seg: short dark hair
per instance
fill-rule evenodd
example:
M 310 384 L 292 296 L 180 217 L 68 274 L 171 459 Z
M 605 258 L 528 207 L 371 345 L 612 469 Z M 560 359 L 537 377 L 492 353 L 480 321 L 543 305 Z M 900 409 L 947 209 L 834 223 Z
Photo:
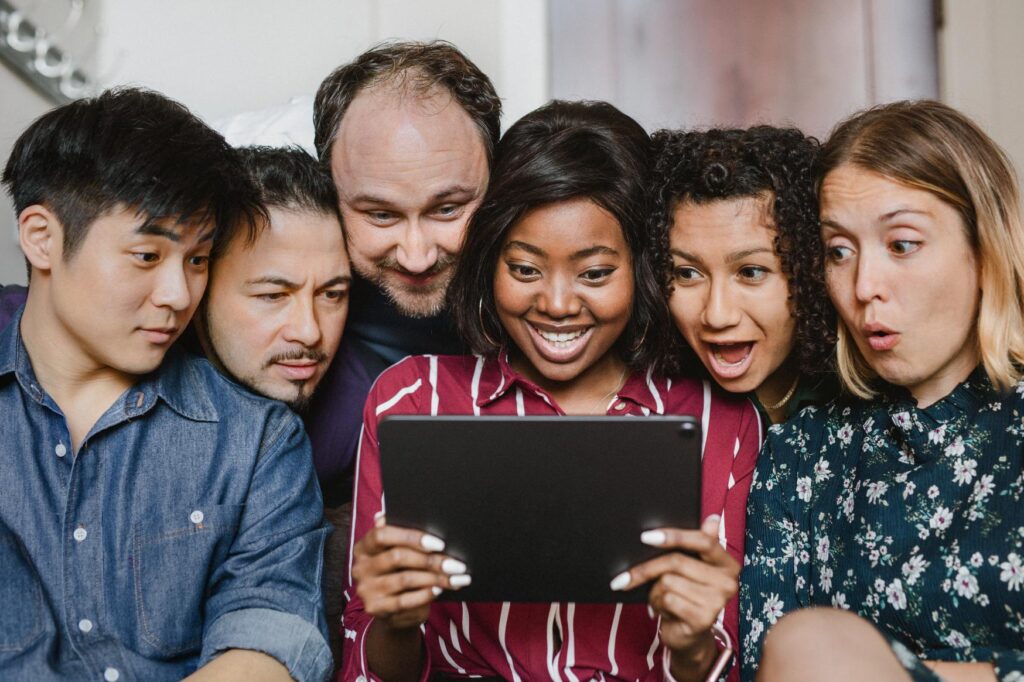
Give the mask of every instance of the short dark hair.
M 255 237 L 263 212 L 237 154 L 222 137 L 178 103 L 158 93 L 138 88 L 109 89 L 95 98 L 78 100 L 54 109 L 37 119 L 17 140 L 1 177 L 19 213 L 32 204 L 44 205 L 55 214 L 63 226 L 63 257 L 68 260 L 79 249 L 95 219 L 121 205 L 153 219 L 174 219 L 181 223 L 212 219 L 215 224 L 213 251 L 218 253 L 240 227 L 248 230 L 250 240 Z
M 445 41 L 419 42 L 385 42 L 368 50 L 351 62 L 336 69 L 321 83 L 314 101 L 315 146 L 320 161 L 329 166 L 332 146 L 342 119 L 349 105 L 362 90 L 381 83 L 398 82 L 424 93 L 438 87 L 445 89 L 467 113 L 479 129 L 490 164 L 500 135 L 501 103 L 489 78 L 467 57 L 453 45 Z
M 645 192 L 650 160 L 650 138 L 637 122 L 608 103 L 554 101 L 524 116 L 505 133 L 496 150 L 493 176 L 482 203 L 468 225 L 464 246 L 449 292 L 449 304 L 459 330 L 474 352 L 491 353 L 508 343 L 508 336 L 500 324 L 494 301 L 493 277 L 507 234 L 530 209 L 578 198 L 590 199 L 616 217 L 630 250 L 634 277 L 634 298 L 630 322 L 616 343 L 616 349 L 632 369 L 646 369 L 655 365 L 667 324 L 667 312 L 658 273 L 653 269 L 645 220 Z
M 668 242 L 675 208 L 681 202 L 704 204 L 721 200 L 767 196 L 776 231 L 774 247 L 788 281 L 789 296 L 795 320 L 795 351 L 801 373 L 811 376 L 834 370 L 835 314 L 824 283 L 823 250 L 820 233 L 819 210 L 813 172 L 819 151 L 818 141 L 796 129 L 760 125 L 745 129 L 712 129 L 704 131 L 658 131 L 653 135 L 655 160 L 651 181 L 652 196 L 649 228 L 659 243 L 658 260 L 667 291 L 671 291 L 672 261 Z M 679 334 L 673 334 L 668 364 L 684 372 L 703 372 L 703 366 Z
M 298 146 L 288 147 L 249 146 L 238 149 L 242 165 L 256 186 L 260 202 L 265 209 L 273 207 L 329 214 L 339 217 L 336 189 L 330 176 L 319 162 Z

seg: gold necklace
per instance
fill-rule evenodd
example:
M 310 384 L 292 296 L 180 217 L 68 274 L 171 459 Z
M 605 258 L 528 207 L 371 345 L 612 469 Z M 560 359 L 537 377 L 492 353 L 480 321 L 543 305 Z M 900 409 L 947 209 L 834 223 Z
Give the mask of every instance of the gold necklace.
M 614 388 L 597 400 L 594 407 L 600 407 L 604 402 L 608 400 L 624 386 L 625 381 L 628 370 L 628 365 L 623 370 Z
M 771 405 L 763 404 L 763 407 L 768 411 L 773 411 L 779 409 L 788 403 L 794 394 L 799 382 L 800 375 L 798 373 L 789 389 L 783 397 L 776 403 Z

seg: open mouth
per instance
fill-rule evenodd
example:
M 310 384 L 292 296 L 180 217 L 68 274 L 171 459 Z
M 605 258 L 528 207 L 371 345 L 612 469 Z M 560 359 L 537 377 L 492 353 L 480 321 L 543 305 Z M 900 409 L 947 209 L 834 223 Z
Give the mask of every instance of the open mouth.
M 563 363 L 573 361 L 584 350 L 593 330 L 593 327 L 586 327 L 563 331 L 543 330 L 527 322 L 527 326 L 538 352 L 546 359 L 550 361 Z
M 874 351 L 885 351 L 890 350 L 896 346 L 900 340 L 900 334 L 886 330 L 884 331 L 875 331 L 868 333 L 867 338 L 869 344 Z
M 732 379 L 743 375 L 749 367 L 755 342 L 739 342 L 737 343 L 708 343 L 708 354 L 712 371 L 721 378 Z

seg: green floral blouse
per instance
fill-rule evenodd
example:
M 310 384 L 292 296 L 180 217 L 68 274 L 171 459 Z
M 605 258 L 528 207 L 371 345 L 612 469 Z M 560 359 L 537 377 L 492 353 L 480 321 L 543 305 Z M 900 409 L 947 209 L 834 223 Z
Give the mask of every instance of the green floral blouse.
M 1024 680 L 1024 426 L 1024 381 L 1007 395 L 997 394 L 980 367 L 948 396 L 923 410 L 900 388 L 869 402 L 844 397 L 823 408 L 807 408 L 797 417 L 770 430 L 758 462 L 749 497 L 745 565 L 741 580 L 742 679 L 753 679 L 766 631 L 785 613 L 807 606 L 831 606 L 849 609 L 873 621 L 889 639 L 898 657 L 918 680 L 930 677 L 918 659 L 994 662 L 999 680 Z

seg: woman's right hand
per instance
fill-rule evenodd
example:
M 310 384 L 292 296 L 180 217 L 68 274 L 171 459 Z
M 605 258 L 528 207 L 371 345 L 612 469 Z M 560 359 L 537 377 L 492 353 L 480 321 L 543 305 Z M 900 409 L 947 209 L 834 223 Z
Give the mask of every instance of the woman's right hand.
M 430 605 L 444 589 L 460 589 L 470 584 L 470 578 L 463 563 L 442 553 L 445 546 L 440 538 L 415 530 L 387 525 L 381 517 L 373 528 L 353 548 L 352 577 L 356 583 L 356 591 L 363 604 L 365 612 L 394 631 L 420 627 L 428 618 Z

